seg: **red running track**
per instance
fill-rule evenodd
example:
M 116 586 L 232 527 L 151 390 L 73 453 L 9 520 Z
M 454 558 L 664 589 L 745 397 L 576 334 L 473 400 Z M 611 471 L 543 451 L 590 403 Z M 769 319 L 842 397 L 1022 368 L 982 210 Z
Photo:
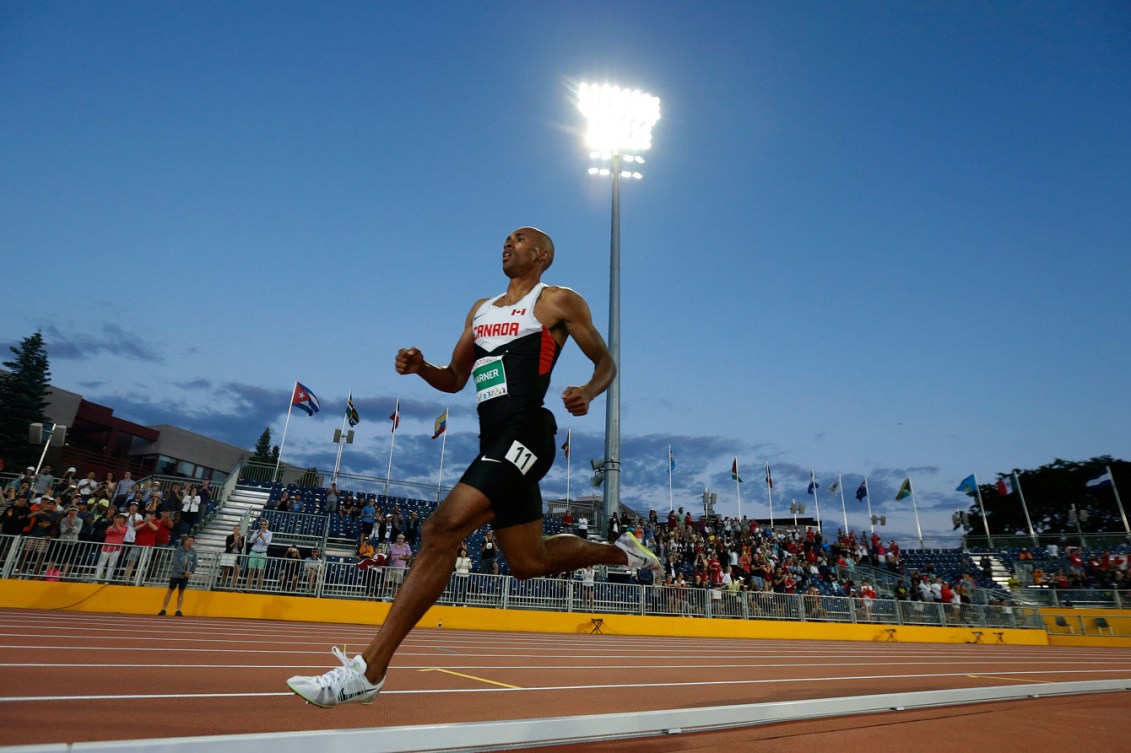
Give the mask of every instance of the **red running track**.
M 416 630 L 408 637 L 390 670 L 383 694 L 374 705 L 323 710 L 303 703 L 283 683 L 292 674 L 315 674 L 336 665 L 329 646 L 344 644 L 352 655 L 368 642 L 374 630 L 363 626 L 224 619 L 0 610 L 0 727 L 3 744 L 70 742 L 463 722 L 612 713 L 899 692 L 1072 681 L 1131 678 L 1131 649 L 1022 646 L 782 641 Z M 987 704 L 968 711 L 941 709 L 906 713 L 918 720 L 940 719 L 947 728 L 969 713 L 987 722 L 987 735 L 1017 706 L 1019 718 L 1031 720 L 1035 703 L 1062 709 L 1080 707 L 1078 698 Z M 601 750 L 710 750 L 719 742 L 696 748 L 694 740 L 719 740 L 723 734 L 764 741 L 778 733 L 761 728 L 742 732 L 694 735 L 662 741 L 602 744 Z M 1128 718 L 1126 694 L 1090 696 L 1097 718 Z M 859 729 L 869 717 L 769 725 L 775 730 Z M 790 749 L 796 749 L 798 738 L 787 735 Z

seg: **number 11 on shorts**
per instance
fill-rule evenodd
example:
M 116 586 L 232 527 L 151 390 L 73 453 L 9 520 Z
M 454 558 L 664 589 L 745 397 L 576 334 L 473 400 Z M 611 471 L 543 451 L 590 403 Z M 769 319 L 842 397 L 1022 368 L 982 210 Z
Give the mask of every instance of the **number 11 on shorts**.
M 526 447 L 516 440 L 513 442 L 506 455 L 506 459 L 516 466 L 521 473 L 525 475 L 534 463 L 537 462 L 537 457 Z

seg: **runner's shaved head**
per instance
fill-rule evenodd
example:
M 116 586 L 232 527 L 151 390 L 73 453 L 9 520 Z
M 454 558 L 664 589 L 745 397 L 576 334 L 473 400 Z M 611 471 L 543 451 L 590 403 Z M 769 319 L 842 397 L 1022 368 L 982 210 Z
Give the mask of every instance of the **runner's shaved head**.
M 523 229 L 534 234 L 539 238 L 538 242 L 538 246 L 546 252 L 546 261 L 543 272 L 553 264 L 555 249 L 552 238 L 546 232 L 534 227 L 528 227 Z

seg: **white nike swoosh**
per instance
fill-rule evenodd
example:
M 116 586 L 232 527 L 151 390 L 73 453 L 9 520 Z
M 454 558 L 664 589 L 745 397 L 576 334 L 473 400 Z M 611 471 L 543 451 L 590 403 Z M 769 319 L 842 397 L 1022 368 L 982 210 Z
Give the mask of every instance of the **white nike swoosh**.
M 483 461 L 489 462 L 493 462 L 497 463 L 501 462 L 501 461 L 497 459 L 493 459 L 484 455 L 479 458 Z

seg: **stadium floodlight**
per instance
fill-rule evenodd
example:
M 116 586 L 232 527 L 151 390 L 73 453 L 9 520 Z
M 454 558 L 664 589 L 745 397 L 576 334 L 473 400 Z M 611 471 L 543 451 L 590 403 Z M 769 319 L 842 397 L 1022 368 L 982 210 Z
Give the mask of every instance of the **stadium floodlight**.
M 638 153 L 652 147 L 651 130 L 660 117 L 660 99 L 650 94 L 609 84 L 580 83 L 577 94 L 577 105 L 587 122 L 585 144 L 591 159 L 611 163 L 610 167 L 589 168 L 589 174 L 612 177 L 612 210 L 610 264 L 610 292 L 608 348 L 619 369 L 606 394 L 606 419 L 603 505 L 606 518 L 618 511 L 620 503 L 620 240 L 620 178 L 641 180 L 642 174 L 636 171 L 621 171 L 622 161 L 631 164 L 644 164 Z
M 651 148 L 651 130 L 660 117 L 660 99 L 638 90 L 631 90 L 610 84 L 595 84 L 581 83 L 578 92 L 578 107 L 587 120 L 586 144 L 591 150 L 612 153 L 634 153 Z

